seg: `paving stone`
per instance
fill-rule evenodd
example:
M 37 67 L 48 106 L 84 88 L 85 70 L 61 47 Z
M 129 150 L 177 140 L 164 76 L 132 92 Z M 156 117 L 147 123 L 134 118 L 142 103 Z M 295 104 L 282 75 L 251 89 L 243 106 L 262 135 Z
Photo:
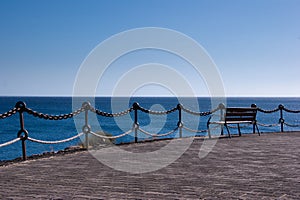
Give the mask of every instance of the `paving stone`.
M 11 164 L 0 167 L 0 199 L 125 199 L 300 199 L 300 132 L 289 132 L 287 133 L 274 133 L 258 135 L 245 135 L 228 139 L 218 139 L 216 144 L 210 153 L 204 158 L 200 159 L 198 155 L 201 146 L 205 141 L 200 138 L 196 138 L 185 153 L 178 159 L 169 165 L 156 171 L 140 174 L 133 174 L 126 172 L 117 171 L 103 164 L 96 159 L 87 151 L 75 152 L 70 154 L 55 156 Z M 136 144 L 124 145 L 120 148 L 129 152 L 151 152 L 167 145 L 170 141 L 165 140 Z M 183 142 L 188 139 L 179 139 Z

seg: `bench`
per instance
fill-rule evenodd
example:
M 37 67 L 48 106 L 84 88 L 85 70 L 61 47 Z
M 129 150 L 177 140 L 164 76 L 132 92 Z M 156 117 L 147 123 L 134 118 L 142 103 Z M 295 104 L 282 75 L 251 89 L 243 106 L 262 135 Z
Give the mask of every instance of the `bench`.
M 255 133 L 255 128 L 256 128 L 259 135 L 260 135 L 260 133 L 256 122 L 256 118 L 257 110 L 256 106 L 252 106 L 254 107 L 231 107 L 225 108 L 224 106 L 223 110 L 225 110 L 225 114 L 223 117 L 221 113 L 221 119 L 218 121 L 211 121 L 211 116 L 209 119 L 207 123 L 208 134 L 210 139 L 211 137 L 209 126 L 210 124 L 214 124 L 221 125 L 221 135 L 223 135 L 223 129 L 225 125 L 229 137 L 231 137 L 228 125 L 235 124 L 237 124 L 239 136 L 241 136 L 240 124 L 253 124 L 253 133 Z

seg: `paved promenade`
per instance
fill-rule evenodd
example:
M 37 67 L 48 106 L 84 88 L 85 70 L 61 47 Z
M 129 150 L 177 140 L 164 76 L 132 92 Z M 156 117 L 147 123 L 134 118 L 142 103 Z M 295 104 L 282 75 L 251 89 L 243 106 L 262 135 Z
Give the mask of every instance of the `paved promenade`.
M 0 199 L 31 199 L 35 198 L 42 199 L 300 199 L 300 131 L 290 133 L 277 133 L 257 135 L 245 135 L 239 137 L 219 139 L 211 152 L 205 158 L 199 159 L 198 153 L 204 139 L 195 139 L 187 151 L 177 160 L 166 167 L 156 171 L 142 174 L 133 174 L 114 170 L 101 163 L 85 151 L 22 162 L 0 167 Z M 153 142 L 127 145 L 121 147 L 126 150 L 132 152 L 143 151 L 152 151 L 171 142 L 166 140 Z M 188 139 L 178 139 L 183 141 Z

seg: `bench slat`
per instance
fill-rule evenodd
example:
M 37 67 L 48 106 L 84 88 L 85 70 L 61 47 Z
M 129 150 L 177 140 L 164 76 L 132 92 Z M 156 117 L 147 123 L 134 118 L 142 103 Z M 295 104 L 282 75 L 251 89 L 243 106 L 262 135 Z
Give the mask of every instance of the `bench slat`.
M 250 116 L 255 117 L 256 115 L 257 114 L 253 112 L 249 113 L 245 113 L 235 112 L 230 112 L 225 114 L 227 115 L 225 116 Z
M 249 123 L 249 124 L 254 122 L 252 121 L 226 121 L 228 122 L 222 121 L 212 121 L 214 122 L 210 122 L 210 124 L 217 124 L 224 125 L 225 123 L 228 124 L 237 124 L 248 123 Z
M 238 117 L 233 117 L 227 118 L 226 116 L 225 120 L 226 122 L 233 121 L 237 122 L 240 121 L 254 121 L 255 119 L 256 118 L 250 117 L 242 117 L 244 118 Z
M 230 107 L 225 110 L 228 112 L 232 112 L 230 111 L 239 112 L 252 112 L 250 111 L 255 112 L 258 110 L 255 108 L 244 108 L 240 107 L 242 108 L 236 107 Z

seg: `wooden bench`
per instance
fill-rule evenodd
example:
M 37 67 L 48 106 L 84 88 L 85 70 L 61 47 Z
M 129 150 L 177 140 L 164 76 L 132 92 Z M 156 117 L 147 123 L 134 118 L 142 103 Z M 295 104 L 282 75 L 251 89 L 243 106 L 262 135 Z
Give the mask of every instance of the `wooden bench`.
M 253 124 L 253 133 L 255 133 L 255 128 L 256 128 L 259 135 L 261 135 L 260 134 L 256 121 L 257 108 L 255 107 L 233 107 L 225 108 L 224 106 L 225 111 L 225 115 L 218 121 L 211 121 L 211 116 L 209 119 L 207 123 L 208 132 L 210 139 L 211 137 L 209 126 L 210 124 L 214 124 L 221 125 L 221 133 L 223 136 L 223 129 L 225 125 L 229 137 L 231 137 L 228 125 L 235 124 L 237 124 L 239 136 L 241 136 L 240 124 Z

